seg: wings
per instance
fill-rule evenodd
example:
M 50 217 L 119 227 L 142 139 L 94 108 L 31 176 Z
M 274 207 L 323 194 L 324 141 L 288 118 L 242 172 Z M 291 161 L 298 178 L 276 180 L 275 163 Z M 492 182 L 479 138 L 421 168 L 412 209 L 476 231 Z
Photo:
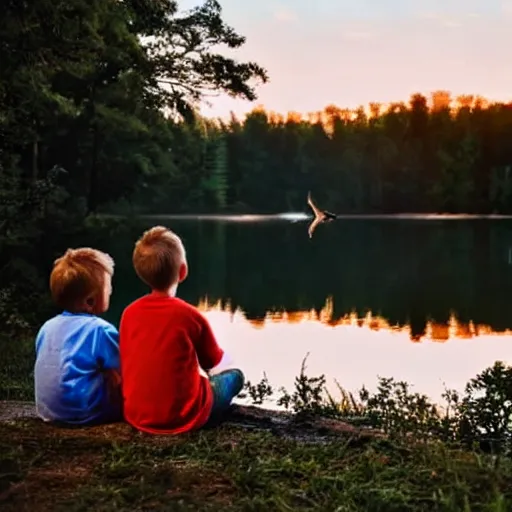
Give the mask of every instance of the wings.
M 326 217 L 324 213 L 316 207 L 311 198 L 311 194 L 308 192 L 307 202 L 314 212 L 315 218 L 310 225 L 308 229 L 309 238 L 312 238 L 314 230 L 316 229 L 318 225 L 324 221 Z
M 312 238 L 313 233 L 317 226 L 321 223 L 322 223 L 322 219 L 320 217 L 316 217 L 310 225 L 308 229 L 309 238 Z
M 310 192 L 308 192 L 308 196 L 307 200 L 308 204 L 312 209 L 314 213 L 316 218 L 321 218 L 322 220 L 325 216 L 324 213 L 317 208 L 312 201 Z
M 317 226 L 325 221 L 329 221 L 337 217 L 333 214 L 329 213 L 319 210 L 313 202 L 311 196 L 310 192 L 308 192 L 307 203 L 312 209 L 314 213 L 315 217 L 313 221 L 310 225 L 308 229 L 309 238 L 312 238 L 313 233 Z

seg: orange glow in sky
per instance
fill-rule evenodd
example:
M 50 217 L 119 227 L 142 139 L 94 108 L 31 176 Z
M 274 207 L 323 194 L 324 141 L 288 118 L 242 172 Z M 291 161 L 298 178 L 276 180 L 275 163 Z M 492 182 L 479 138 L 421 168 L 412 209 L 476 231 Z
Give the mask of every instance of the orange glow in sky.
M 453 95 L 468 94 L 482 95 L 490 100 L 510 101 L 512 97 L 512 68 L 509 64 L 509 54 L 512 44 L 512 0 L 432 0 L 427 3 L 412 0 L 366 1 L 338 0 L 280 0 L 264 0 L 254 3 L 237 0 L 221 0 L 224 20 L 247 38 L 245 46 L 229 53 L 239 60 L 255 60 L 269 71 L 270 83 L 258 88 L 258 103 L 275 112 L 317 112 L 329 104 L 351 108 L 375 102 L 407 101 L 414 91 L 426 94 L 439 89 L 450 91 Z M 212 100 L 211 106 L 203 105 L 202 113 L 208 116 L 227 117 L 232 110 L 238 117 L 251 110 L 256 104 L 220 96 Z M 195 5 L 199 1 L 190 0 L 179 3 L 184 9 Z

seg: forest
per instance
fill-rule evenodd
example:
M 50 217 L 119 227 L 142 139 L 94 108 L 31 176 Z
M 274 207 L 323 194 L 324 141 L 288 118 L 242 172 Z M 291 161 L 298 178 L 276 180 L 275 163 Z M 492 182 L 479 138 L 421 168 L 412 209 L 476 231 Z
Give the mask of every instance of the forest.
M 268 80 L 266 69 L 253 62 L 241 62 L 227 56 L 245 43 L 245 39 L 223 21 L 221 7 L 216 0 L 209 0 L 190 10 L 182 10 L 175 0 L 33 0 L 25 2 L 6 0 L 2 5 L 0 25 L 0 320 L 5 335 L 17 334 L 40 319 L 48 305 L 47 276 L 52 262 L 58 253 L 78 240 L 90 214 L 108 210 L 123 200 L 130 201 L 147 186 L 158 187 L 163 183 L 176 190 L 175 201 L 185 190 L 192 197 L 202 170 L 198 163 L 199 148 L 190 156 L 189 149 L 198 125 L 196 113 L 198 100 L 212 91 L 252 100 L 256 99 L 256 85 Z
M 220 3 L 210 0 L 186 12 L 174 0 L 67 0 L 5 1 L 0 22 L 0 229 L 0 319 L 16 324 L 14 307 L 33 312 L 33 300 L 46 286 L 47 269 L 54 257 L 77 236 L 91 214 L 238 212 L 273 213 L 305 210 L 308 189 L 322 206 L 338 213 L 453 212 L 478 213 L 512 213 L 512 103 L 491 103 L 476 94 L 451 98 L 449 91 L 435 91 L 429 97 L 415 92 L 408 101 L 385 105 L 374 103 L 352 110 L 331 105 L 318 112 L 278 114 L 257 106 L 243 119 L 206 119 L 199 114 L 198 104 L 207 94 L 220 93 L 256 101 L 258 85 L 270 80 L 266 70 L 255 62 L 240 62 L 231 57 L 246 39 L 223 21 Z

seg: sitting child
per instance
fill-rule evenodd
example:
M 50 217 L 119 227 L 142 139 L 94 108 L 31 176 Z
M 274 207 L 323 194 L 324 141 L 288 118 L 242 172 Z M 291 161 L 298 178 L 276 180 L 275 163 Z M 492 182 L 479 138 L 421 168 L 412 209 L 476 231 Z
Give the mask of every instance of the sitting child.
M 124 413 L 126 421 L 139 430 L 156 434 L 176 434 L 216 423 L 230 406 L 232 399 L 243 389 L 244 377 L 239 369 L 224 370 L 209 378 L 201 374 L 200 369 L 207 373 L 222 367 L 227 357 L 217 343 L 208 321 L 195 307 L 175 296 L 178 284 L 187 277 L 188 271 L 185 251 L 181 239 L 167 228 L 158 226 L 146 231 L 136 244 L 133 255 L 133 262 L 136 273 L 152 290 L 150 294 L 143 296 L 127 306 L 123 313 L 120 324 L 120 353 L 123 384 Z
M 120 388 L 118 331 L 114 326 L 97 316 L 108 309 L 112 289 L 111 285 L 114 263 L 110 256 L 93 248 L 67 249 L 65 254 L 55 261 L 50 280 L 50 287 L 53 300 L 63 311 L 42 325 L 36 339 L 36 359 L 34 371 L 37 415 L 46 421 L 80 425 L 112 422 L 122 419 L 122 399 Z

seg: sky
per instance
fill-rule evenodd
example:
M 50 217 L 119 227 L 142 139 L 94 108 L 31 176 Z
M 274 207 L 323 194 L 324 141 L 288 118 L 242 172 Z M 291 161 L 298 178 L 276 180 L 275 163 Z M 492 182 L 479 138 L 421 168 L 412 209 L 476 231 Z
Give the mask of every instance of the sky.
M 319 111 L 331 103 L 343 108 L 353 108 L 373 102 L 407 101 L 412 93 L 419 92 L 427 95 L 436 90 L 450 90 L 454 96 L 461 94 L 477 94 L 492 100 L 512 101 L 512 0 L 259 0 L 255 2 L 244 0 L 220 0 L 224 20 L 247 39 L 245 45 L 233 54 L 236 59 L 255 61 L 268 71 L 270 82 L 257 88 L 258 99 L 253 103 L 224 97 L 210 98 L 211 105 L 202 105 L 201 112 L 208 116 L 228 116 L 231 111 L 240 116 L 261 104 L 268 110 L 285 114 L 291 111 L 305 113 Z M 179 1 L 180 8 L 189 8 L 201 2 L 191 0 Z

